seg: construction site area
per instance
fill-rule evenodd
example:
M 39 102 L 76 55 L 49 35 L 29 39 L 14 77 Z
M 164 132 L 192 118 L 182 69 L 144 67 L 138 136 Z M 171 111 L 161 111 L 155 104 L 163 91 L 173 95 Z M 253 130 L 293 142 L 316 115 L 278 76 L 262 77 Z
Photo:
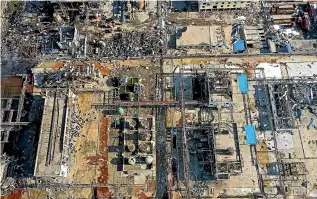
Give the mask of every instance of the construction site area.
M 273 1 L 163 1 L 131 0 L 123 1 L 86 2 L 82 1 L 39 1 L 1 2 L 1 192 L 2 199 L 84 199 L 115 199 L 242 198 L 259 198 L 278 199 L 317 198 L 317 2 L 299 0 Z

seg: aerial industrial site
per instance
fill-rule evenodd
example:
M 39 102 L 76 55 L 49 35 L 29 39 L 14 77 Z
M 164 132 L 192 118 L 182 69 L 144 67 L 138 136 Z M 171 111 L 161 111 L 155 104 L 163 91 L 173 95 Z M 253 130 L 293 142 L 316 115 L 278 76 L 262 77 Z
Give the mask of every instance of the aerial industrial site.
M 140 199 L 249 198 L 286 199 L 317 198 L 317 1 L 299 0 L 234 0 L 166 1 L 150 0 L 62 1 L 52 0 L 48 1 L 1 1 L 1 199 Z

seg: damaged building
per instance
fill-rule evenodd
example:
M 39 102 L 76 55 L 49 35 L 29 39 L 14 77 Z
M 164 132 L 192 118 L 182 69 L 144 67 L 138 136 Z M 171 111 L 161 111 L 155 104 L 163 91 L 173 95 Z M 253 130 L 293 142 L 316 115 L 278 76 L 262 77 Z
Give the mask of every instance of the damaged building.
M 66 177 L 68 170 L 68 163 L 70 139 L 70 134 L 75 133 L 71 131 L 74 123 L 69 124 L 70 113 L 70 109 L 72 101 L 71 95 L 67 89 L 60 89 L 56 90 L 52 89 L 53 90 L 46 90 L 46 94 L 45 98 L 41 128 L 39 139 L 39 145 L 37 151 L 34 173 L 34 176 L 41 177 L 49 176 L 51 177 L 62 176 Z
M 164 1 L 132 0 L 98 2 L 52 1 L 42 2 L 28 1 L 2 2 L 2 32 L 1 68 L 3 72 L 1 82 L 1 198 L 141 198 L 187 198 L 289 198 L 316 197 L 317 183 L 317 133 L 317 66 L 316 49 L 317 27 L 316 2 L 293 0 L 278 1 L 268 0 L 263 2 L 246 0 L 220 1 L 211 0 L 195 1 Z
M 251 3 L 253 3 L 256 1 L 242 0 L 244 1 L 239 0 L 227 1 L 207 0 L 202 0 L 204 1 L 198 1 L 199 11 L 203 11 L 222 10 L 226 10 L 241 9 L 245 9 L 249 7 L 250 7 Z
M 169 172 L 171 176 L 169 183 L 169 191 L 180 185 L 180 182 L 184 183 L 184 191 L 180 191 L 182 195 L 189 191 L 192 196 L 196 194 L 203 196 L 211 196 L 204 192 L 208 188 L 203 185 L 203 182 L 221 181 L 230 180 L 230 176 L 239 176 L 242 172 L 243 168 L 240 155 L 240 145 L 239 134 L 236 122 L 230 118 L 230 107 L 234 105 L 232 87 L 234 83 L 231 78 L 236 78 L 240 79 L 241 74 L 243 77 L 244 72 L 236 68 L 226 68 L 220 65 L 214 68 L 208 65 L 201 69 L 189 67 L 184 67 L 177 70 L 175 74 L 163 73 L 163 81 L 165 86 L 160 100 L 167 101 L 180 101 L 180 106 L 181 110 L 177 110 L 170 108 L 167 110 L 166 117 L 174 119 L 166 121 L 166 126 L 169 132 L 168 137 L 168 152 L 172 158 L 170 162 L 171 166 Z M 186 186 L 198 186 L 196 193 L 186 188 Z M 256 143 L 247 140 L 248 144 L 252 145 Z M 171 190 L 171 194 L 175 193 Z M 251 131 L 250 136 L 253 136 Z

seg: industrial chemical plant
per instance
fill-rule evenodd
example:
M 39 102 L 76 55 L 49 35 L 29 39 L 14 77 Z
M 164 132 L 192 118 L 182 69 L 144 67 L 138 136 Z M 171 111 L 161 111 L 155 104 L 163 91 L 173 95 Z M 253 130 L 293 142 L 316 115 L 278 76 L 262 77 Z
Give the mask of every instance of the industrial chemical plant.
M 317 198 L 317 2 L 306 0 L 233 0 L 166 1 L 150 0 L 62 1 L 52 0 L 48 1 L 1 1 L 1 10 L 1 198 L 8 199 L 142 199 L 247 198 L 284 199 Z

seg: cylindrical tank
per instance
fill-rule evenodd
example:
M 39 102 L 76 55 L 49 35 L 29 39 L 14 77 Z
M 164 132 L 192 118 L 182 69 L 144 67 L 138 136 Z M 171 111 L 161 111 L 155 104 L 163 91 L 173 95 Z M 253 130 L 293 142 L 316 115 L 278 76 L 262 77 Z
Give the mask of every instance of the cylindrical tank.
M 101 41 L 99 42 L 102 47 L 106 47 L 106 45 L 104 41 Z
M 139 151 L 143 153 L 146 153 L 150 151 L 150 147 L 145 143 L 140 143 L 139 146 Z
M 133 165 L 137 162 L 136 161 L 135 157 L 131 157 L 128 159 L 128 163 L 132 165 Z
M 143 9 L 144 7 L 144 1 L 142 0 L 138 0 L 136 4 L 137 8 L 139 9 Z
M 140 120 L 140 124 L 143 128 L 148 129 L 150 127 L 150 123 L 146 120 Z
M 153 157 L 151 156 L 147 156 L 145 160 L 147 164 L 151 164 L 153 161 Z
M 149 141 L 151 137 L 150 133 L 149 133 L 145 131 L 140 131 L 139 134 L 139 139 L 143 141 Z
M 62 19 L 60 15 L 56 13 L 53 13 L 53 16 L 57 22 L 62 22 Z
M 131 3 L 129 2 L 127 2 L 127 6 L 128 12 L 131 12 L 132 8 Z
M 132 152 L 135 151 L 136 147 L 135 144 L 131 143 L 133 142 L 128 142 L 126 146 L 127 146 L 128 151 Z
M 119 115 L 123 115 L 124 111 L 125 110 L 121 107 L 118 107 L 116 111 Z
M 94 73 L 95 71 L 95 65 L 93 63 L 91 66 L 91 73 Z

